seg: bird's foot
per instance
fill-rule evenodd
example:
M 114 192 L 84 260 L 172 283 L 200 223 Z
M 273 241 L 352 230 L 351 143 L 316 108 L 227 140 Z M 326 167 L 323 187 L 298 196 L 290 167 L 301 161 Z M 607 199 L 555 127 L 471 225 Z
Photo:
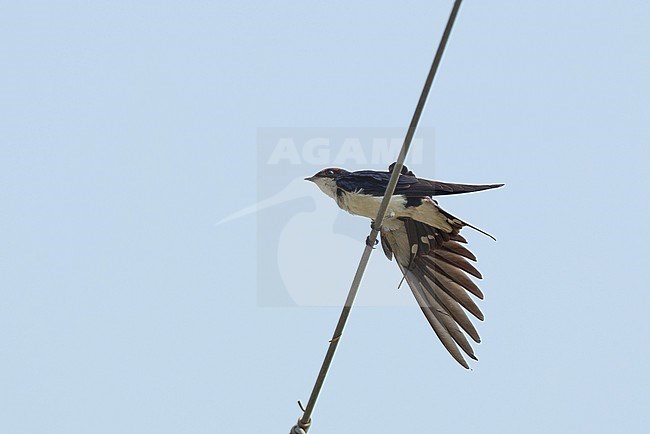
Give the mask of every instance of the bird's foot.
M 380 231 L 383 225 L 383 224 L 386 220 L 394 218 L 396 214 L 392 211 L 391 211 L 385 215 L 380 225 L 375 220 L 371 220 L 370 226 L 372 230 L 375 230 Z
M 374 245 L 375 247 L 377 245 L 379 241 L 376 238 L 373 243 L 371 240 L 369 235 L 366 239 L 366 245 L 374 249 Z

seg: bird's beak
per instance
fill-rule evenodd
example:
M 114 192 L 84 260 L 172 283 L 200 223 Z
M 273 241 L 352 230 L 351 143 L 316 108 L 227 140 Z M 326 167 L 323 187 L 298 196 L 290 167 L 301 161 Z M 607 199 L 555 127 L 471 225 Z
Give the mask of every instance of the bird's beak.
M 304 178 L 304 180 L 313 182 L 313 178 L 314 178 L 313 176 L 311 177 Z

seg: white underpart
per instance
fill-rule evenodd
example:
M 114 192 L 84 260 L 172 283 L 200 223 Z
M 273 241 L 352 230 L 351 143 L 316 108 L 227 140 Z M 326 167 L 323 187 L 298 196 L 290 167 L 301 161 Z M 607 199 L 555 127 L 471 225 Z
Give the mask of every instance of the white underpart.
M 449 233 L 452 229 L 447 217 L 439 211 L 439 207 L 430 199 L 424 199 L 421 205 L 414 207 L 406 207 L 406 199 L 401 196 L 393 196 L 389 204 L 386 214 L 385 223 L 390 220 L 399 217 L 408 217 L 445 231 Z M 341 208 L 352 214 L 374 219 L 376 216 L 383 197 L 366 195 L 357 193 L 349 193 L 345 192 L 338 198 L 337 202 Z
M 340 208 L 354 215 L 357 215 L 373 219 L 376 218 L 383 197 L 379 196 L 373 196 L 360 193 L 348 192 L 343 192 L 337 199 L 337 203 Z M 386 217 L 395 216 L 401 216 L 404 212 L 406 203 L 406 199 L 400 196 L 393 196 L 390 201 L 386 213 Z
M 408 217 L 448 232 L 452 232 L 452 228 L 448 221 L 447 217 L 439 211 L 438 205 L 430 198 L 425 198 L 420 206 L 414 207 L 406 207 L 406 199 L 401 196 L 393 196 L 389 204 L 386 214 L 385 224 L 392 218 L 401 217 Z M 323 192 L 334 199 L 340 208 L 352 214 L 374 219 L 377 215 L 378 210 L 384 196 L 373 196 L 360 193 L 350 192 L 344 192 L 338 197 L 336 193 L 337 188 L 334 180 L 329 178 L 318 178 L 313 181 Z
M 453 229 L 449 222 L 448 217 L 441 213 L 438 205 L 430 198 L 425 198 L 420 206 L 406 208 L 401 216 L 409 217 L 413 219 L 427 224 L 442 230 L 448 233 L 451 233 Z
M 313 178 L 312 181 L 327 195 L 332 198 L 336 199 L 336 189 L 337 189 L 335 180 L 328 178 Z
M 396 219 L 388 219 L 382 226 L 382 236 L 385 237 L 390 246 L 394 256 L 399 264 L 405 267 L 407 267 L 411 257 L 410 249 L 410 245 L 403 221 Z

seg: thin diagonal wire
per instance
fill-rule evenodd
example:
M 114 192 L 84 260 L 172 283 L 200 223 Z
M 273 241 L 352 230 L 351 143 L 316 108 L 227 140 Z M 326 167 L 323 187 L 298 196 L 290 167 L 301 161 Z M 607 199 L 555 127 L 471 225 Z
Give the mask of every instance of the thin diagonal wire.
M 409 149 L 429 93 L 462 1 L 463 0 L 455 0 L 452 10 L 438 47 L 409 127 L 402 147 L 381 203 L 356 272 L 338 322 L 307 405 L 302 416 L 291 430 L 291 434 L 299 433 L 299 429 L 306 433 L 311 425 L 311 416 L 344 328 L 372 251 L 389 205 L 389 201 L 393 194 L 402 168 Z

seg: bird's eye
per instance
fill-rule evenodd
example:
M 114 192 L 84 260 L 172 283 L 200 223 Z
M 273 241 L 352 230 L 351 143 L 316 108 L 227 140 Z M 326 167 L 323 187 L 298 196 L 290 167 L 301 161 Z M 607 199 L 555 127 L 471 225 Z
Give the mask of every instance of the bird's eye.
M 334 171 L 330 169 L 331 170 L 327 170 L 326 173 L 328 175 L 334 175 Z

